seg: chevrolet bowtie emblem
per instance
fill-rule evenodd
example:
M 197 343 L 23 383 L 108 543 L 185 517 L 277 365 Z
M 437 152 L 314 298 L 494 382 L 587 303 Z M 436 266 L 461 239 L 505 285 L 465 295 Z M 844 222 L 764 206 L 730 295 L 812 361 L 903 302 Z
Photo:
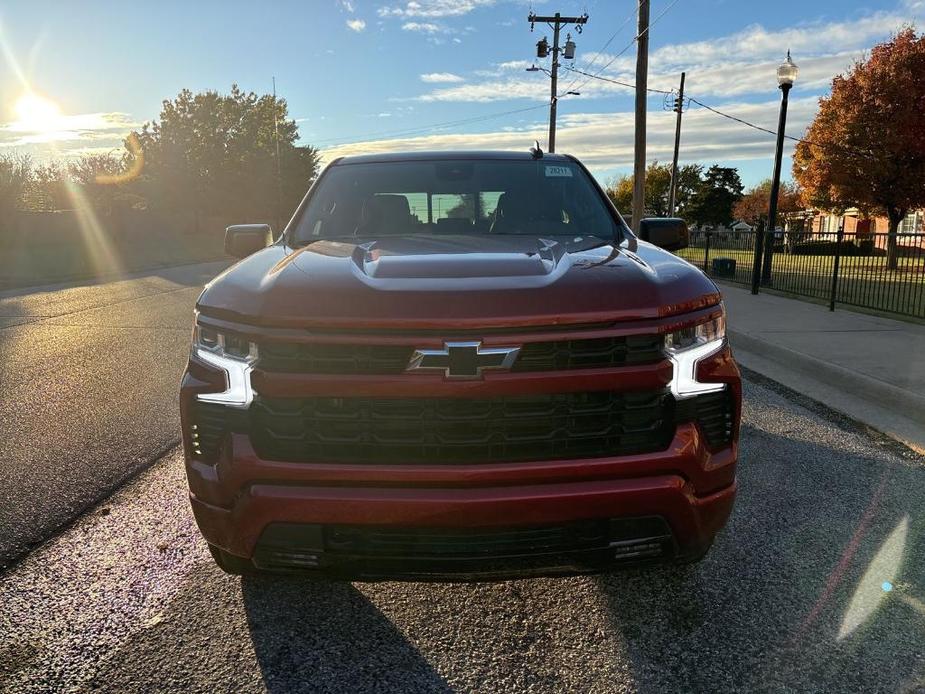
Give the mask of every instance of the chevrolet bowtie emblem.
M 446 379 L 468 379 L 481 378 L 484 369 L 510 369 L 520 351 L 520 347 L 483 348 L 478 340 L 472 342 L 444 342 L 444 349 L 419 349 L 414 352 L 407 368 L 408 371 L 443 371 Z

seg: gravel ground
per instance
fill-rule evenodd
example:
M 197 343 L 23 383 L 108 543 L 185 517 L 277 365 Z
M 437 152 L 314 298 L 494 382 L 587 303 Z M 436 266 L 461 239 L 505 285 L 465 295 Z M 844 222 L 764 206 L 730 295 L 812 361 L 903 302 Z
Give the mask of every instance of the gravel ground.
M 288 577 L 232 578 L 213 567 L 187 506 L 180 453 L 175 451 L 0 578 L 0 686 L 11 692 L 298 691 L 610 691 L 925 691 L 925 578 L 922 565 L 925 474 L 922 458 L 753 380 L 747 383 L 739 498 L 731 522 L 706 560 L 696 567 L 629 570 L 605 577 L 509 581 L 489 584 L 327 583 Z

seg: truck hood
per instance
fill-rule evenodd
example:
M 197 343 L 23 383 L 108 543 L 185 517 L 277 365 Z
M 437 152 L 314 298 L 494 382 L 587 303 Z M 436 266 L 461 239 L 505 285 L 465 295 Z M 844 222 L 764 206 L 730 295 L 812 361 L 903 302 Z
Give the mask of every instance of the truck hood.
M 296 249 L 278 243 L 235 264 L 207 285 L 196 306 L 205 314 L 254 325 L 313 328 L 456 328 L 540 326 L 665 317 L 716 304 L 721 299 L 715 285 L 693 266 L 671 254 L 643 242 L 617 243 L 593 237 L 541 238 L 524 235 L 421 235 L 352 242 L 321 240 Z

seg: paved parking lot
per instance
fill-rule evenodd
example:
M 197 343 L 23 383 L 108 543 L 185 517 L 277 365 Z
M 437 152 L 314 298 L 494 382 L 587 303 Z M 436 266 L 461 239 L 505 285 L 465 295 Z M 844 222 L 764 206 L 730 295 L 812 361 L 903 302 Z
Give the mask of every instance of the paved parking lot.
M 194 302 L 204 284 L 228 264 L 210 263 L 159 269 L 101 283 L 70 284 L 0 292 L 0 440 L 3 444 L 0 468 L 0 569 L 101 499 L 179 442 L 177 389 L 189 348 Z
M 294 577 L 229 578 L 214 568 L 189 514 L 179 451 L 173 450 L 133 482 L 0 578 L 0 687 L 11 692 L 100 690 L 117 692 L 188 691 L 597 691 L 925 691 L 925 569 L 923 561 L 924 460 L 849 424 L 808 409 L 788 395 L 751 380 L 746 385 L 739 498 L 732 520 L 707 559 L 697 567 L 629 570 L 604 577 L 524 580 L 485 584 L 317 583 Z

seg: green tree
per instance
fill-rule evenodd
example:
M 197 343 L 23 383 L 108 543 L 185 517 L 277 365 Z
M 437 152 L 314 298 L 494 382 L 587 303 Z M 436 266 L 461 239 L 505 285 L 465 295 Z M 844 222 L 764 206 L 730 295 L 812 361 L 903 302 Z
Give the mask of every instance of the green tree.
M 86 200 L 98 214 L 110 215 L 115 203 L 121 192 L 121 186 L 117 182 L 124 169 L 123 159 L 114 156 L 110 154 L 93 154 L 83 156 L 68 165 L 67 170 L 67 175 L 72 185 L 79 186 L 82 190 Z
M 10 227 L 13 211 L 23 208 L 24 202 L 24 197 L 28 191 L 32 180 L 32 161 L 27 155 L 13 155 L 1 154 L 0 159 L 0 230 Z
M 50 161 L 35 166 L 32 173 L 32 180 L 28 197 L 28 209 L 38 211 L 53 211 L 72 207 L 66 189 L 66 173 L 64 167 L 56 161 Z
M 645 213 L 650 216 L 661 217 L 667 216 L 671 178 L 671 166 L 653 161 L 648 166 L 646 172 L 645 199 Z M 700 185 L 702 170 L 700 165 L 693 164 L 679 167 L 675 214 L 682 217 L 691 197 Z M 605 189 L 608 195 L 621 212 L 627 213 L 631 212 L 634 183 L 634 175 L 623 175 L 610 181 Z
M 615 206 L 621 213 L 626 215 L 630 214 L 632 207 L 633 188 L 634 184 L 632 175 L 621 175 L 609 181 L 605 187 L 605 191 Z
M 295 121 L 289 118 L 286 100 L 271 96 L 246 93 L 234 85 L 226 96 L 212 90 L 195 94 L 189 90 L 182 90 L 174 100 L 164 100 L 159 120 L 144 125 L 137 136 L 145 164 L 136 184 L 150 201 L 163 210 L 192 214 L 197 223 L 201 215 L 209 214 L 249 220 L 271 221 L 279 215 L 284 220 L 300 200 L 317 173 L 318 153 L 313 147 L 297 145 L 298 129 Z M 277 128 L 278 132 L 280 180 L 277 180 Z
M 925 45 L 925 38 L 908 27 L 889 40 L 874 47 L 867 59 L 856 62 L 847 74 L 834 78 L 830 96 L 820 99 L 819 109 L 802 142 L 798 143 L 794 155 L 793 174 L 806 191 L 807 202 L 816 207 L 838 213 L 855 205 L 865 212 L 885 214 L 889 220 L 887 267 L 896 270 L 898 262 L 897 230 L 908 211 L 925 206 Z
M 699 226 L 707 225 L 712 226 L 729 225 L 733 220 L 733 208 L 743 194 L 743 186 L 736 168 L 713 165 L 708 169 L 696 191 L 691 198 L 687 214 L 688 218 Z
M 689 165 L 680 166 L 678 172 L 678 182 L 676 186 L 675 207 L 675 216 L 681 217 L 687 220 L 689 216 L 689 209 L 692 200 L 702 184 L 703 176 L 703 166 L 698 164 L 687 164 Z

